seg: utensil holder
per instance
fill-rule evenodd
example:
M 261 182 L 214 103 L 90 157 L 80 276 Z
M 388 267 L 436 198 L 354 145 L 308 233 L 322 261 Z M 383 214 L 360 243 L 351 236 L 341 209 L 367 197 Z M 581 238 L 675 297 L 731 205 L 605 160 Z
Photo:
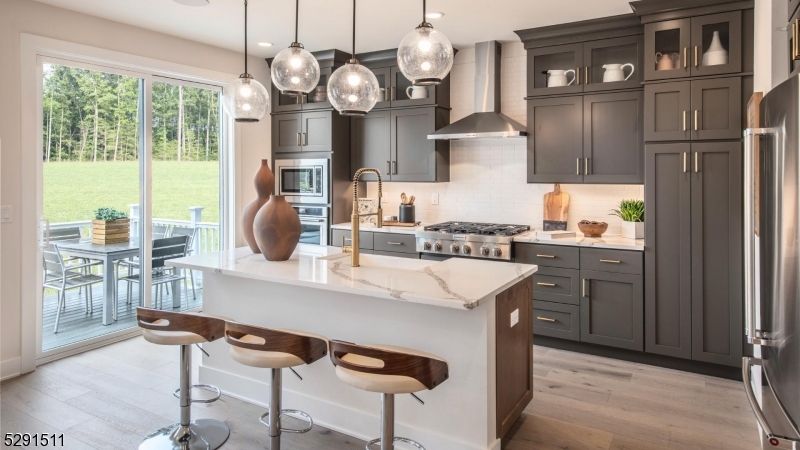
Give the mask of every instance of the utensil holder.
M 399 205 L 399 222 L 406 223 L 416 223 L 415 216 L 415 205 Z

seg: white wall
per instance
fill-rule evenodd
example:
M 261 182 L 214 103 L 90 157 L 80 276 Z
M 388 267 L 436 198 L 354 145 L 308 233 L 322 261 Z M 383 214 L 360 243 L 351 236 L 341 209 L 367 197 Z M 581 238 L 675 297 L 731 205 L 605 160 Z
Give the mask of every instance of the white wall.
M 786 79 L 789 72 L 789 62 L 787 57 L 789 53 L 787 36 L 788 10 L 788 0 L 756 0 L 754 10 L 754 26 L 755 30 L 754 41 L 755 50 L 754 57 L 754 91 L 766 93 Z
M 0 378 L 18 372 L 21 353 L 21 293 L 23 289 L 36 289 L 36 286 L 21 286 L 21 249 L 20 242 L 23 229 L 36 227 L 36 223 L 23 223 L 19 220 L 21 205 L 35 202 L 35 192 L 23 192 L 22 179 L 33 175 L 21 171 L 21 80 L 20 33 L 26 33 L 208 70 L 237 74 L 242 71 L 242 56 L 238 53 L 58 8 L 28 0 L 1 0 L 0 5 L 0 114 L 0 204 L 13 206 L 15 221 L 0 225 Z M 251 176 L 260 163 L 260 159 L 269 157 L 270 123 L 268 118 L 259 123 L 239 126 L 241 153 L 236 163 L 236 210 L 238 215 L 243 205 L 255 195 Z M 265 61 L 257 58 L 250 58 L 250 71 L 257 79 L 268 85 L 269 70 Z M 24 149 L 39 152 L 40 149 Z
M 384 215 L 397 215 L 400 193 L 417 196 L 416 219 L 428 223 L 452 220 L 528 224 L 537 228 L 542 228 L 543 195 L 553 189 L 553 184 L 527 184 L 526 179 L 526 138 L 503 139 L 451 141 L 451 181 L 447 183 L 384 183 Z M 609 234 L 620 234 L 622 221 L 607 214 L 622 199 L 644 197 L 643 185 L 602 185 L 564 184 L 561 190 L 570 194 L 568 230 L 577 230 L 577 222 L 584 219 L 609 222 Z M 524 125 L 527 120 L 526 93 L 526 54 L 522 43 L 503 44 L 501 64 L 501 112 Z M 451 123 L 474 112 L 474 49 L 465 49 L 457 54 L 451 74 Z M 368 183 L 368 192 L 371 197 L 377 197 L 377 183 Z M 431 196 L 439 193 L 439 205 L 431 205 Z

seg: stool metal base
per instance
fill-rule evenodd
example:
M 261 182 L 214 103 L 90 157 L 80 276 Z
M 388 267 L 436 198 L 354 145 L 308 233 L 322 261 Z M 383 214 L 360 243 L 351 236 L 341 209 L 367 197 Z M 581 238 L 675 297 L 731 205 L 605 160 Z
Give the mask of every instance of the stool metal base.
M 178 423 L 167 426 L 146 437 L 139 446 L 139 450 L 213 450 L 223 446 L 230 434 L 230 429 L 226 424 L 220 421 L 211 419 L 200 419 L 191 421 L 188 427 L 182 426 Z
M 284 409 L 281 412 L 280 416 L 287 416 L 296 418 L 296 419 L 304 421 L 308 423 L 307 427 L 303 429 L 297 429 L 280 427 L 280 432 L 297 433 L 305 433 L 309 431 L 313 428 L 313 419 L 306 413 L 298 410 Z M 260 416 L 260 422 L 270 428 L 269 418 L 270 412 L 268 411 Z
M 401 442 L 406 443 L 417 448 L 417 449 L 424 450 L 426 449 L 423 446 L 417 442 L 406 438 L 400 437 L 394 437 L 392 442 Z M 368 442 L 365 448 L 367 450 L 373 450 L 371 446 L 381 443 L 383 439 L 379 438 Z

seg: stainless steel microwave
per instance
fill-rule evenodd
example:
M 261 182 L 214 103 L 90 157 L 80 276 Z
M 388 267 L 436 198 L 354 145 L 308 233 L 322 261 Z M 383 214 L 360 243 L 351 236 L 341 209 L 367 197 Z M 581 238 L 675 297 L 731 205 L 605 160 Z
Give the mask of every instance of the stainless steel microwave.
M 295 203 L 329 204 L 329 159 L 292 159 L 290 160 L 275 160 L 276 182 L 276 194 L 285 196 L 287 201 Z

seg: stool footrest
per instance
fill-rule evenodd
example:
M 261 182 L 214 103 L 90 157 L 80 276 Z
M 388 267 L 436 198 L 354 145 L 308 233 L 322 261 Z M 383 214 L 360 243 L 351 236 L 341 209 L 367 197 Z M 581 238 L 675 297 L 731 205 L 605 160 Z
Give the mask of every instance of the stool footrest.
M 425 450 L 425 448 L 419 443 L 410 439 L 405 438 L 401 437 L 395 437 L 393 441 L 396 442 L 402 442 L 413 446 L 420 450 Z M 377 444 L 381 442 L 380 438 L 369 441 L 364 449 L 369 450 L 374 450 L 370 447 Z
M 305 433 L 309 431 L 313 428 L 313 419 L 306 413 L 301 411 L 288 409 L 282 409 L 280 416 L 285 416 L 293 417 L 299 420 L 303 420 L 309 424 L 306 428 L 302 429 L 298 429 L 286 428 L 282 427 L 280 428 L 282 432 L 295 433 Z M 263 425 L 269 426 L 268 418 L 270 413 L 268 410 L 266 413 L 262 414 L 259 420 Z
M 190 386 L 190 403 L 212 403 L 220 399 L 221 395 L 220 389 L 215 386 L 206 384 L 196 384 Z M 191 390 L 196 388 L 203 389 L 209 391 L 217 393 L 215 396 L 209 399 L 191 399 Z M 173 392 L 173 396 L 180 399 L 180 387 Z

